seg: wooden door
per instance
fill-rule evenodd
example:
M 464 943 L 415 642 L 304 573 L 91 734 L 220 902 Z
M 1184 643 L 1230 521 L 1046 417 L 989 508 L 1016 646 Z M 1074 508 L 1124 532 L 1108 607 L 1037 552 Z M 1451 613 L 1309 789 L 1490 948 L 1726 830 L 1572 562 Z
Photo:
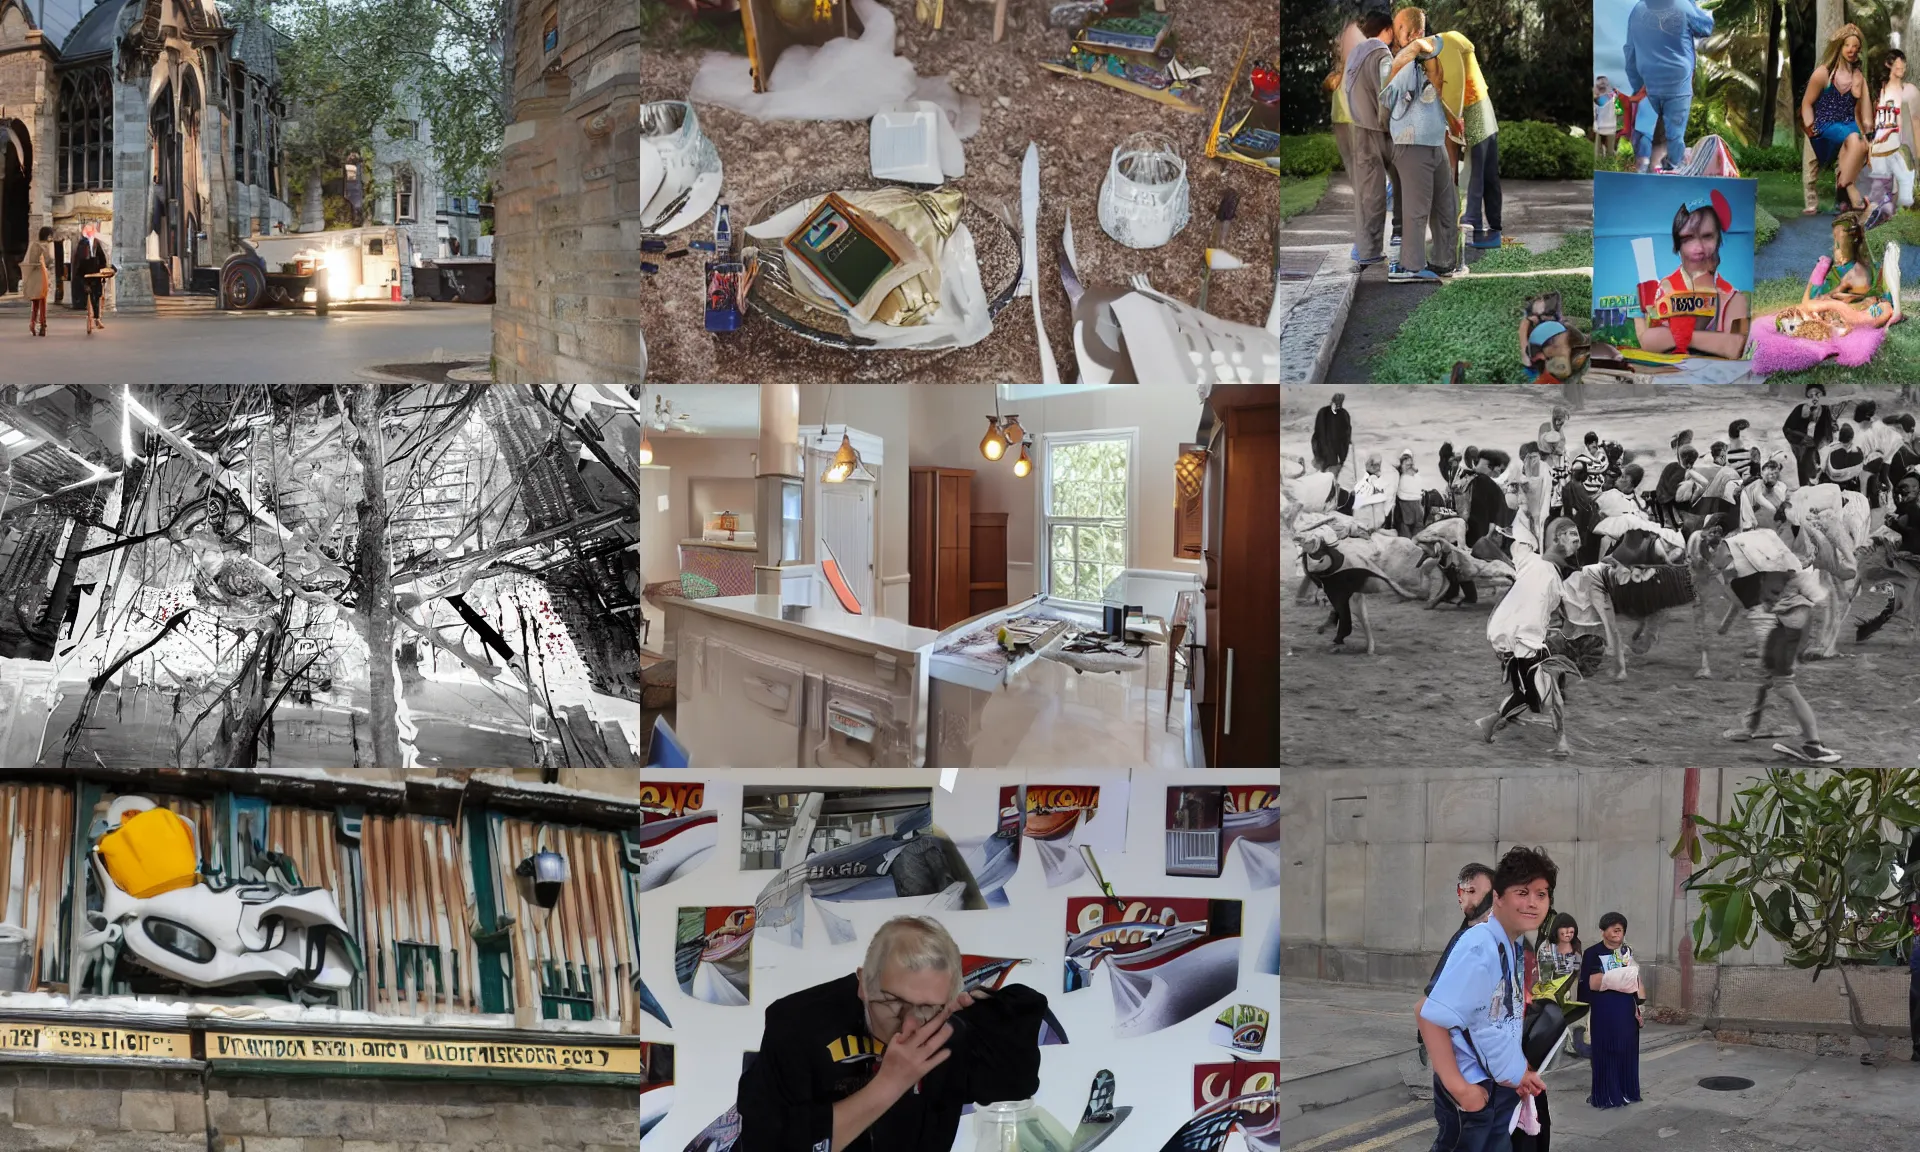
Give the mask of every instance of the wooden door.
M 938 494 L 937 469 L 911 468 L 910 473 L 909 572 L 909 624 L 918 627 L 933 627 L 933 593 L 937 563 L 935 514 Z
M 940 476 L 940 498 L 937 512 L 939 555 L 935 596 L 936 608 L 934 628 L 944 629 L 968 617 L 969 585 L 971 574 L 971 472 L 943 472 Z
M 1221 680 L 1218 686 L 1218 736 L 1211 764 L 1221 767 L 1273 767 L 1279 763 L 1279 426 L 1278 388 L 1266 390 L 1272 402 L 1238 404 L 1225 410 L 1224 526 L 1218 571 L 1222 631 L 1211 634 Z

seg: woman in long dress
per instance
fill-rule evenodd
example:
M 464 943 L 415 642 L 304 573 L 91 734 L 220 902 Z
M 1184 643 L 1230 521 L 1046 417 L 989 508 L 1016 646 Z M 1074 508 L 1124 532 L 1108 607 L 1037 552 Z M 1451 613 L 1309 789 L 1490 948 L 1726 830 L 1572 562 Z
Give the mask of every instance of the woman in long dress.
M 1625 945 L 1626 918 L 1618 912 L 1609 912 L 1600 919 L 1601 941 L 1585 950 L 1578 982 L 1579 998 L 1590 1005 L 1591 1062 L 1592 1076 L 1589 1103 L 1598 1108 L 1618 1107 L 1641 1101 L 1639 1077 L 1639 1032 L 1642 1020 L 1636 965 L 1631 949 Z M 1607 972 L 1631 968 L 1636 979 L 1626 980 L 1633 990 L 1618 990 L 1605 986 Z
M 49 226 L 39 228 L 38 238 L 30 244 L 23 258 L 21 288 L 22 295 L 30 302 L 29 336 L 46 337 L 47 303 L 52 277 L 52 261 L 50 245 L 54 230 Z

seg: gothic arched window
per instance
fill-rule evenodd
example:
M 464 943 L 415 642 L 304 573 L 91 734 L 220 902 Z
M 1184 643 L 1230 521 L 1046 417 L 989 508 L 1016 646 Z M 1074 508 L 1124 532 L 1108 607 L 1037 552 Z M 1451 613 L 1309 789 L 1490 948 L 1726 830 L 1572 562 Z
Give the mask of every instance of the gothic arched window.
M 62 77 L 58 113 L 58 159 L 60 192 L 107 190 L 113 187 L 113 125 L 111 80 L 107 67 L 97 66 L 66 74 Z

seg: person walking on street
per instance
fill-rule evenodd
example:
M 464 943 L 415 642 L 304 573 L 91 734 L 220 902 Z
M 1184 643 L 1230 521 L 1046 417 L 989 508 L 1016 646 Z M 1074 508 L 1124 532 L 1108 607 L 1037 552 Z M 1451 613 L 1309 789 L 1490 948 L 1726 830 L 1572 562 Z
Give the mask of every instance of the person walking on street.
M 76 246 L 73 261 L 73 274 L 82 292 L 88 319 L 87 335 L 91 335 L 95 329 L 105 329 L 100 317 L 106 274 L 109 266 L 104 247 L 98 239 L 96 222 L 88 220 L 83 227 L 83 237 Z
M 50 242 L 55 232 L 51 227 L 44 226 L 39 229 L 37 239 L 28 246 L 22 264 L 21 294 L 30 302 L 29 336 L 47 336 L 47 300 L 53 276 Z

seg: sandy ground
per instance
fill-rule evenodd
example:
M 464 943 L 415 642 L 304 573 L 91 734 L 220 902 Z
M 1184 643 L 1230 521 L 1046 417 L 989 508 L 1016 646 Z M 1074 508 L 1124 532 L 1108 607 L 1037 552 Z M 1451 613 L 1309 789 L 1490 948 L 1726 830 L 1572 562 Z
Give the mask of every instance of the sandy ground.
M 1123 284 L 1131 274 L 1146 273 L 1156 288 L 1190 302 L 1197 296 L 1215 209 L 1225 188 L 1237 189 L 1241 205 L 1225 246 L 1251 268 L 1214 275 L 1208 311 L 1227 319 L 1261 326 L 1272 304 L 1272 230 L 1279 212 L 1279 179 L 1243 164 L 1205 158 L 1204 147 L 1217 101 L 1250 30 L 1272 28 L 1273 8 L 1262 0 L 1176 0 L 1171 4 L 1181 63 L 1215 69 L 1201 84 L 1206 115 L 1188 114 L 1136 95 L 1046 72 L 1036 61 L 1065 55 L 1070 32 L 1045 26 L 1049 2 L 1018 0 L 1009 4 L 1005 39 L 993 44 L 991 4 L 948 0 L 945 28 L 937 33 L 914 22 L 911 0 L 885 0 L 899 21 L 898 48 L 923 77 L 945 75 L 981 104 L 982 129 L 965 143 L 967 174 L 952 186 L 1001 205 L 1018 231 L 1020 166 L 1029 141 L 1039 142 L 1041 158 L 1040 275 L 1045 325 L 1064 379 L 1075 377 L 1068 301 L 1056 270 L 1058 240 L 1070 207 L 1084 284 Z M 853 353 L 817 346 L 756 317 L 738 332 L 718 337 L 703 329 L 704 287 L 699 259 L 663 261 L 661 273 L 642 281 L 642 329 L 648 350 L 647 378 L 657 382 L 920 381 L 964 383 L 1041 379 L 1030 301 L 1016 298 L 996 319 L 993 332 L 972 348 L 939 352 Z M 867 122 L 759 122 L 718 106 L 699 104 L 700 123 L 721 152 L 726 183 L 723 195 L 740 213 L 800 179 L 829 178 L 860 186 L 869 182 Z M 1108 237 L 1097 224 L 1097 199 L 1112 150 L 1130 133 L 1166 131 L 1182 144 L 1190 173 L 1192 221 L 1168 244 L 1154 250 L 1131 250 Z M 684 99 L 699 64 L 699 54 L 647 50 L 641 64 L 642 99 Z M 681 237 L 709 239 L 710 223 L 696 226 Z
M 1505 730 L 1492 746 L 1479 742 L 1472 721 L 1493 711 L 1502 691 L 1499 663 L 1484 634 L 1495 596 L 1483 587 L 1479 606 L 1468 609 L 1373 597 L 1368 601 L 1379 653 L 1369 659 L 1357 629 L 1346 654 L 1330 655 L 1331 635 L 1315 635 L 1327 609 L 1296 605 L 1297 552 L 1284 542 L 1282 763 L 1320 767 L 1346 763 L 1496 766 L 1544 761 L 1554 745 L 1550 726 L 1519 725 Z M 1606 677 L 1569 685 L 1569 732 L 1574 762 L 1751 767 L 1781 759 L 1769 746 L 1726 743 L 1719 734 L 1738 723 L 1758 684 L 1758 662 L 1741 656 L 1749 641 L 1743 622 L 1708 641 L 1714 679 L 1694 680 L 1699 658 L 1689 615 L 1667 621 L 1651 653 L 1629 658 L 1630 678 L 1623 684 Z M 1839 659 L 1802 666 L 1798 680 L 1821 725 L 1822 738 L 1855 765 L 1909 763 L 1920 750 L 1912 705 L 1920 694 L 1920 641 L 1896 622 L 1859 645 L 1844 631 Z M 1378 451 L 1388 461 L 1409 447 L 1428 476 L 1436 477 L 1440 441 L 1515 449 L 1549 417 L 1553 396 L 1541 390 L 1345 387 L 1355 426 L 1355 457 Z M 1792 401 L 1741 388 L 1677 388 L 1657 398 L 1592 403 L 1567 423 L 1576 445 L 1590 427 L 1627 447 L 1652 480 L 1671 455 L 1666 446 L 1675 431 L 1691 427 L 1699 444 L 1711 444 L 1734 418 L 1748 418 L 1776 446 Z M 1336 388 L 1289 388 L 1283 403 L 1282 448 L 1288 459 L 1309 457 L 1313 416 Z M 1766 715 L 1770 728 L 1792 728 L 1791 714 L 1775 699 Z M 1855 618 L 1877 612 L 1886 598 L 1867 591 L 1855 605 Z M 1716 588 L 1708 612 L 1716 621 L 1731 600 Z M 1888 411 L 1893 389 L 1871 393 Z

